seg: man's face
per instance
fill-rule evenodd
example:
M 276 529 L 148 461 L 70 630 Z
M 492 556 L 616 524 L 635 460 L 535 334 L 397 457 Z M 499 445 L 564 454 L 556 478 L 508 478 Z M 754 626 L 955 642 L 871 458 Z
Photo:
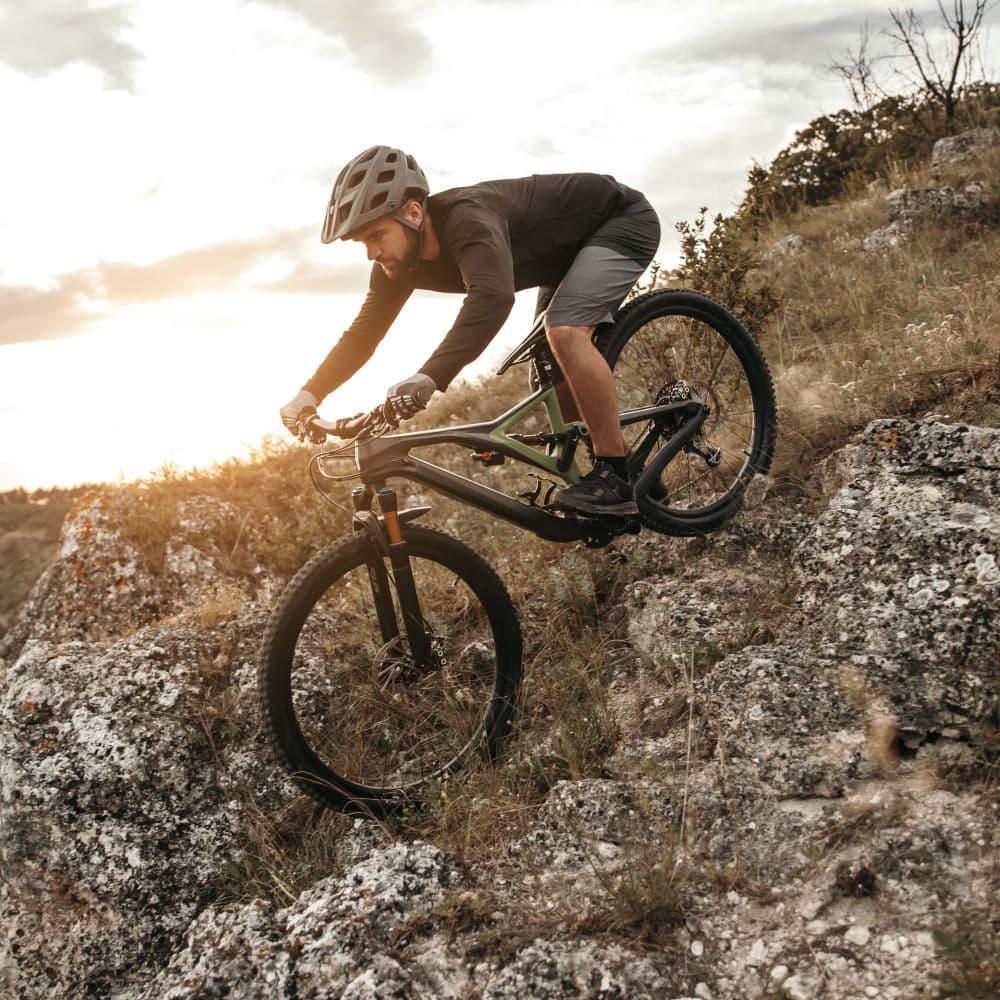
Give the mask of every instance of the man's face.
M 417 238 L 416 233 L 391 216 L 386 216 L 365 226 L 350 238 L 354 241 L 365 244 L 368 259 L 376 261 L 382 268 L 386 276 L 391 279 L 398 279 L 412 268 L 417 262 Z

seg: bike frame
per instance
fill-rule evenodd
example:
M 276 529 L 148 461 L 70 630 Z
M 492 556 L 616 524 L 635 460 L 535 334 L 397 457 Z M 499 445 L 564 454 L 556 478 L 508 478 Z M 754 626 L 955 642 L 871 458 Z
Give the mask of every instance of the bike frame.
M 587 433 L 581 421 L 565 422 L 553 384 L 542 387 L 493 420 L 488 422 L 378 437 L 356 442 L 355 459 L 363 484 L 376 492 L 392 478 L 411 480 L 526 529 L 546 540 L 564 542 L 584 539 L 600 543 L 622 532 L 625 523 L 619 518 L 591 518 L 567 516 L 488 487 L 410 454 L 414 450 L 442 444 L 463 445 L 482 455 L 494 453 L 524 463 L 570 484 L 580 478 L 575 459 L 576 445 Z M 635 486 L 638 499 L 645 496 L 674 456 L 696 435 L 708 413 L 708 406 L 695 398 L 621 412 L 621 426 L 677 415 L 685 420 L 641 474 Z M 547 456 L 512 435 L 513 428 L 539 404 L 545 408 L 554 441 L 554 452 Z M 652 429 L 644 441 L 632 450 L 640 467 L 662 435 Z

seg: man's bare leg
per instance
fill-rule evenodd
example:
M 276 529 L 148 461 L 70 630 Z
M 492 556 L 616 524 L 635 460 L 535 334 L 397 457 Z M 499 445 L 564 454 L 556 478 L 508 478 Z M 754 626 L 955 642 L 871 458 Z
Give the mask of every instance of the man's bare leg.
M 557 326 L 549 329 L 547 333 L 550 346 L 571 390 L 578 412 L 586 424 L 590 434 L 595 454 L 607 457 L 620 457 L 626 453 L 618 416 L 618 405 L 613 377 L 606 361 L 591 340 L 595 327 Z

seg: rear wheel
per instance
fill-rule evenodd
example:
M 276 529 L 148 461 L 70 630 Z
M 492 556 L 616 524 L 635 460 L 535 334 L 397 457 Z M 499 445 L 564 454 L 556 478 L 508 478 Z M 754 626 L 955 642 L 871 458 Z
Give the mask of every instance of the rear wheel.
M 445 778 L 478 752 L 493 753 L 511 726 L 521 664 L 521 635 L 516 612 L 498 576 L 483 559 L 455 538 L 426 527 L 408 525 L 404 533 L 431 652 L 430 659 L 414 657 L 397 623 L 404 620 L 393 585 L 379 602 L 373 595 L 373 580 L 392 581 L 391 570 L 367 531 L 342 539 L 315 556 L 289 584 L 270 622 L 258 668 L 264 722 L 278 759 L 302 788 L 324 806 L 383 815 L 403 805 L 429 781 Z
M 716 530 L 739 510 L 745 489 L 755 475 L 766 473 L 772 461 L 776 431 L 776 406 L 770 374 L 759 346 L 740 321 L 719 302 L 709 296 L 690 290 L 666 289 L 649 292 L 633 300 L 619 312 L 615 325 L 597 341 L 614 373 L 620 411 L 692 398 L 705 403 L 710 410 L 700 430 L 666 468 L 657 483 L 637 501 L 644 526 L 672 535 L 696 535 Z M 684 422 L 679 416 L 623 426 L 634 479 Z

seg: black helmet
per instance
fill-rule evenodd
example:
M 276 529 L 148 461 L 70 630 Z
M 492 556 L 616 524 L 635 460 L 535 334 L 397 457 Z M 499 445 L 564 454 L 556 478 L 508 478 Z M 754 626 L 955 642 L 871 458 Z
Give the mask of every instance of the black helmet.
M 425 174 L 413 158 L 402 151 L 388 146 L 378 145 L 368 149 L 350 161 L 341 171 L 334 184 L 327 210 L 321 237 L 323 243 L 330 243 L 339 238 L 344 239 L 363 226 L 386 215 L 391 215 L 410 228 L 418 228 L 402 216 L 401 211 L 404 204 L 419 193 L 419 200 L 423 201 L 429 193 L 429 187 Z

